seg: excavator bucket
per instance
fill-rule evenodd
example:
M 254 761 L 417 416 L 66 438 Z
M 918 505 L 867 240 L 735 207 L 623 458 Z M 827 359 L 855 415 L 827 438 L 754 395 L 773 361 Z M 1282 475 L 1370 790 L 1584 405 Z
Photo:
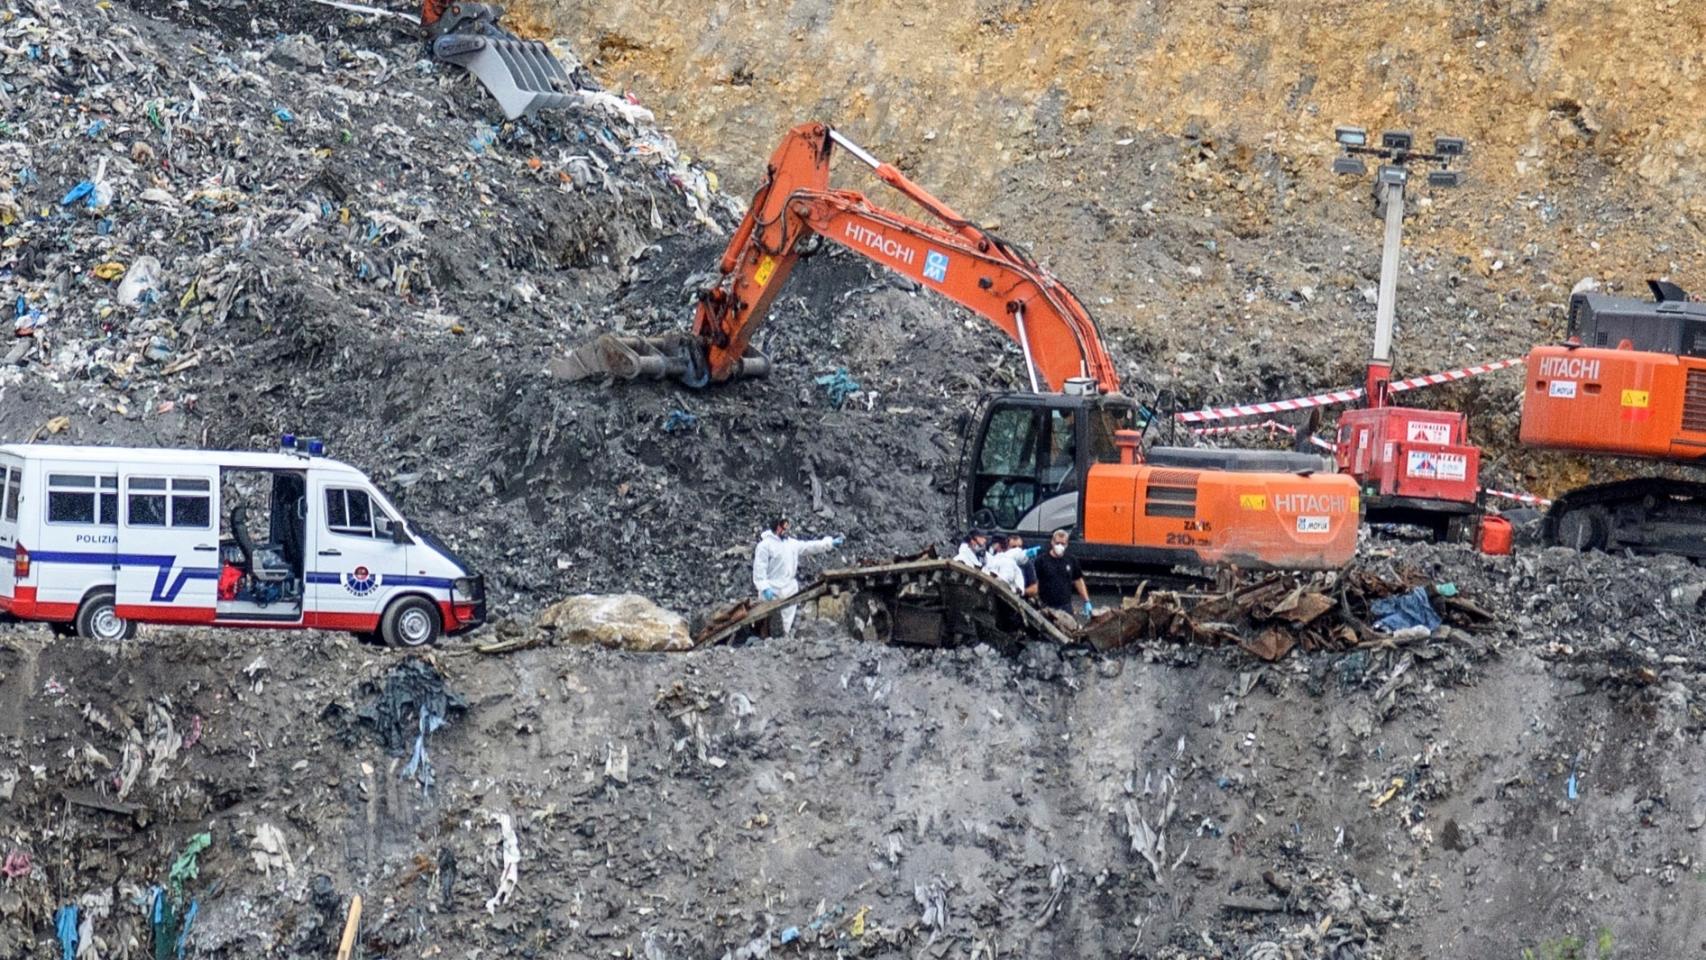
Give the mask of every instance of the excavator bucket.
M 551 361 L 550 372 L 555 376 L 572 381 L 606 378 L 627 380 L 640 379 L 678 379 L 692 387 L 703 387 L 709 383 L 703 343 L 690 334 L 673 334 L 652 338 L 606 334 L 570 351 L 566 357 Z M 770 368 L 769 360 L 750 348 L 734 378 L 767 376 Z
M 576 99 L 574 82 L 548 47 L 540 41 L 523 39 L 497 26 L 503 8 L 481 3 L 450 3 L 432 15 L 433 0 L 428 0 L 423 11 L 423 23 L 433 35 L 432 52 L 435 59 L 461 66 L 477 78 L 499 104 L 506 118 L 510 120 L 545 109 L 564 107 Z

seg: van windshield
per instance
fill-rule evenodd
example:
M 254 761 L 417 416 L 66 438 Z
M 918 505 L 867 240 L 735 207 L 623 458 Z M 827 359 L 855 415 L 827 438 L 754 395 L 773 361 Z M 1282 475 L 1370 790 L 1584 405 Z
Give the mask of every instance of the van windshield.
M 472 572 L 472 568 L 440 538 L 425 529 L 423 525 L 417 521 L 408 519 L 395 505 L 393 498 L 377 484 L 372 484 L 371 488 L 380 504 L 390 516 L 405 524 L 408 530 L 427 545 L 448 559 L 466 573 Z

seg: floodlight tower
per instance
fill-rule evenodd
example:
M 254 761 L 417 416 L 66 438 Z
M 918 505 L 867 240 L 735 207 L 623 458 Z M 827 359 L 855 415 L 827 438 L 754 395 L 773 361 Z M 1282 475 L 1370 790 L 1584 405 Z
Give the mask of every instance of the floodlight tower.
M 1335 174 L 1364 176 L 1368 170 L 1362 156 L 1372 156 L 1381 159 L 1373 183 L 1374 214 L 1385 223 L 1374 348 L 1367 371 L 1365 384 L 1369 406 L 1383 406 L 1389 403 L 1395 302 L 1405 209 L 1405 192 L 1411 176 L 1410 164 L 1438 164 L 1438 169 L 1428 170 L 1426 180 L 1431 187 L 1456 187 L 1462 183 L 1460 172 L 1449 168 L 1452 160 L 1463 156 L 1467 147 L 1463 138 L 1435 137 L 1433 153 L 1415 151 L 1413 135 L 1407 131 L 1383 131 L 1379 147 L 1369 145 L 1367 132 L 1359 127 L 1336 126 L 1334 138 L 1344 152 L 1332 162 Z
M 1364 128 L 1339 126 L 1334 138 L 1344 152 L 1333 160 L 1332 170 L 1340 175 L 1366 176 L 1365 156 L 1380 159 L 1373 181 L 1374 212 L 1385 224 L 1374 344 L 1365 379 L 1366 408 L 1346 410 L 1339 419 L 1334 456 L 1341 470 L 1356 477 L 1363 490 L 1366 518 L 1370 521 L 1429 527 L 1437 540 L 1453 539 L 1479 510 L 1479 450 L 1469 443 L 1465 414 L 1394 406 L 1391 402 L 1392 344 L 1406 192 L 1414 168 L 1427 169 L 1426 182 L 1433 187 L 1457 187 L 1462 175 L 1449 165 L 1466 152 L 1462 138 L 1435 137 L 1432 152 L 1416 151 L 1413 135 L 1406 131 L 1383 131 L 1378 147 L 1371 144 Z

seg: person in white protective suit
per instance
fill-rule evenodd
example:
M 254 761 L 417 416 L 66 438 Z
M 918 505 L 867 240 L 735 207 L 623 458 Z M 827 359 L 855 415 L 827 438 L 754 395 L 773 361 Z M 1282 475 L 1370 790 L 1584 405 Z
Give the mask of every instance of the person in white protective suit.
M 1027 592 L 1027 583 L 1023 566 L 1040 552 L 1040 547 L 1025 548 L 1021 537 L 1014 535 L 1006 539 L 1004 545 L 991 544 L 986 552 L 983 569 L 991 575 L 1001 580 L 1023 597 Z
M 985 549 L 987 541 L 986 533 L 976 530 L 969 531 L 960 544 L 953 561 L 981 570 L 984 564 Z
M 824 553 L 843 544 L 844 538 L 838 535 L 804 541 L 788 536 L 789 522 L 780 517 L 762 534 L 754 552 L 753 569 L 754 586 L 762 600 L 770 601 L 791 596 L 799 591 L 800 587 L 797 577 L 799 560 L 802 556 Z M 784 636 L 791 636 L 798 606 L 789 606 L 781 611 Z

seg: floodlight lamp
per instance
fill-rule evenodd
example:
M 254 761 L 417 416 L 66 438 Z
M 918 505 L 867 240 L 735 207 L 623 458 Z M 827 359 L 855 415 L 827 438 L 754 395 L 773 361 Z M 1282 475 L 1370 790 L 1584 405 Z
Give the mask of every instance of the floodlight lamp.
M 1332 166 L 1332 171 L 1337 174 L 1359 176 L 1366 174 L 1366 166 L 1362 158 L 1351 156 L 1342 156 L 1334 159 Z
M 1409 177 L 1409 171 L 1401 165 L 1383 164 L 1378 168 L 1377 177 L 1377 182 L 1382 185 L 1393 186 L 1402 186 L 1406 184 Z
M 1463 155 L 1466 150 L 1466 142 L 1463 138 L 1439 136 L 1434 138 L 1433 152 L 1441 156 L 1455 157 Z
M 1462 175 L 1459 171 L 1449 170 L 1435 170 L 1428 173 L 1427 181 L 1430 187 L 1459 187 L 1462 182 Z
M 1411 133 L 1406 131 L 1388 131 L 1382 133 L 1381 143 L 1383 148 L 1392 151 L 1411 151 L 1413 143 L 1413 137 Z
M 1367 131 L 1362 128 L 1349 126 L 1336 126 L 1335 131 L 1335 139 L 1339 144 L 1349 147 L 1358 147 L 1365 146 L 1368 141 Z

